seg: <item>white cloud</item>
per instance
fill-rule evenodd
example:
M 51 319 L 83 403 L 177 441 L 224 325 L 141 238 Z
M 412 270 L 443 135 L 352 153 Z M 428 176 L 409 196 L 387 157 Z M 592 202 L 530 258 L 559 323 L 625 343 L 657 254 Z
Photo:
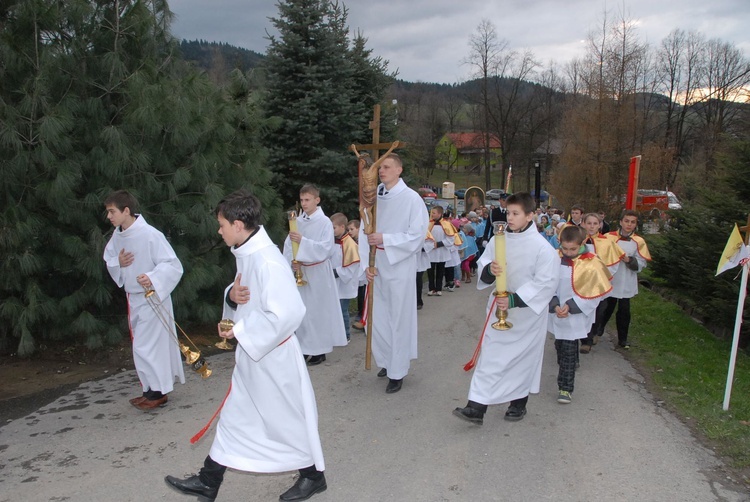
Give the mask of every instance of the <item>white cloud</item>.
M 391 69 L 399 69 L 400 77 L 407 80 L 452 83 L 468 77 L 470 68 L 460 63 L 469 55 L 468 39 L 484 17 L 496 24 L 499 38 L 508 40 L 511 48 L 532 50 L 539 61 L 546 63 L 551 60 L 561 64 L 583 53 L 585 45 L 580 42 L 591 30 L 598 30 L 606 4 L 612 20 L 624 7 L 609 2 L 596 3 L 589 0 L 395 0 L 352 0 L 345 3 L 349 9 L 349 23 L 352 33 L 361 30 L 375 54 L 389 60 Z M 750 57 L 750 32 L 744 28 L 750 17 L 750 2 L 746 0 L 718 0 L 708 3 L 703 0 L 627 0 L 624 6 L 625 16 L 638 22 L 637 31 L 641 40 L 656 46 L 674 28 L 699 31 L 709 38 L 718 38 L 734 43 Z M 267 0 L 172 0 L 169 5 L 177 17 L 172 30 L 180 38 L 225 42 L 264 53 L 267 47 L 266 32 L 274 30 L 267 17 L 278 15 L 276 2 Z

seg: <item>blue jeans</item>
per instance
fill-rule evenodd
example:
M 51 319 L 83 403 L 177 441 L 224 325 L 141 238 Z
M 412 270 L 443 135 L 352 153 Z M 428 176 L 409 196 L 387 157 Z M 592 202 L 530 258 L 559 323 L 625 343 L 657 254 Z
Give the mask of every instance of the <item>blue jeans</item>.
M 347 340 L 350 340 L 350 322 L 349 307 L 350 299 L 340 299 L 340 302 Z

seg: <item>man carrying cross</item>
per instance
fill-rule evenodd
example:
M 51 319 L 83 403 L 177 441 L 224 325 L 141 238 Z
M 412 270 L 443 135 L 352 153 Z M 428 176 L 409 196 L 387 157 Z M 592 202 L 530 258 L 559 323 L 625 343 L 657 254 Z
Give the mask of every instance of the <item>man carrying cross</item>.
M 367 235 L 362 224 L 359 237 L 360 256 L 368 256 L 371 246 L 376 246 L 375 269 L 368 268 L 366 260 L 362 260 L 362 266 L 366 268 L 368 281 L 372 281 L 373 309 L 372 318 L 366 321 L 372 324 L 372 349 L 377 365 L 382 368 L 377 376 L 390 378 L 385 393 L 395 393 L 401 389 L 403 379 L 408 373 L 411 360 L 417 358 L 417 323 L 415 278 L 417 267 L 417 255 L 424 241 L 428 224 L 428 215 L 422 198 L 400 178 L 403 168 L 401 158 L 396 153 L 387 153 L 379 166 L 378 173 L 381 182 L 377 190 L 377 199 L 375 219 L 376 227 L 375 231 Z

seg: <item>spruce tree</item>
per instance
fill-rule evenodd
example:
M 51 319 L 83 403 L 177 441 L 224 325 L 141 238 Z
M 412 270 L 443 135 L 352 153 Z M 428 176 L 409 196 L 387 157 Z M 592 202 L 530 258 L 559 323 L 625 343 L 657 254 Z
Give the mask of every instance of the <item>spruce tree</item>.
M 275 197 L 268 187 L 269 175 L 262 166 L 263 152 L 256 140 L 261 120 L 241 76 L 235 75 L 226 94 L 176 57 L 176 43 L 169 33 L 170 12 L 164 0 L 127 0 L 96 2 L 84 0 L 20 0 L 3 6 L 0 45 L 0 123 L 0 156 L 3 175 L 0 179 L 0 276 L 0 348 L 28 356 L 44 341 L 85 342 L 91 349 L 128 338 L 125 297 L 108 276 L 101 255 L 112 230 L 104 217 L 103 199 L 113 190 L 124 188 L 134 192 L 148 221 L 166 234 L 186 270 L 173 296 L 177 318 L 182 322 L 219 320 L 221 292 L 233 274 L 231 260 L 216 233 L 217 226 L 211 210 L 223 195 L 243 185 L 255 190 L 273 213 Z
M 371 109 L 366 109 L 366 103 L 379 102 L 386 87 L 378 82 L 364 94 L 362 78 L 367 78 L 366 72 L 377 72 L 385 67 L 380 60 L 370 60 L 363 43 L 353 55 L 348 41 L 347 8 L 327 0 L 283 0 L 278 3 L 279 17 L 270 19 L 280 35 L 269 37 L 270 43 L 265 64 L 267 80 L 266 116 L 273 119 L 277 125 L 263 138 L 269 153 L 269 166 L 274 171 L 276 183 L 286 207 L 298 200 L 300 187 L 306 183 L 315 183 L 321 189 L 322 203 L 328 213 L 342 211 L 350 215 L 356 214 L 358 191 L 356 165 L 348 148 L 352 142 L 369 139 L 367 131 Z

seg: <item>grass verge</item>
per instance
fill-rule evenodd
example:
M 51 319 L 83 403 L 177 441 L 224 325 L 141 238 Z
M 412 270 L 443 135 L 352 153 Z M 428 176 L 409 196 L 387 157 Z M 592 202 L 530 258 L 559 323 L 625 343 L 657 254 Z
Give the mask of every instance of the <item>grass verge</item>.
M 674 304 L 643 288 L 632 302 L 632 319 L 629 339 L 635 344 L 627 356 L 653 384 L 652 393 L 661 399 L 691 427 L 708 440 L 716 453 L 726 458 L 731 467 L 744 471 L 745 483 L 750 469 L 750 357 L 741 350 L 738 354 L 729 411 L 722 410 L 731 346 L 731 342 L 718 339 Z

